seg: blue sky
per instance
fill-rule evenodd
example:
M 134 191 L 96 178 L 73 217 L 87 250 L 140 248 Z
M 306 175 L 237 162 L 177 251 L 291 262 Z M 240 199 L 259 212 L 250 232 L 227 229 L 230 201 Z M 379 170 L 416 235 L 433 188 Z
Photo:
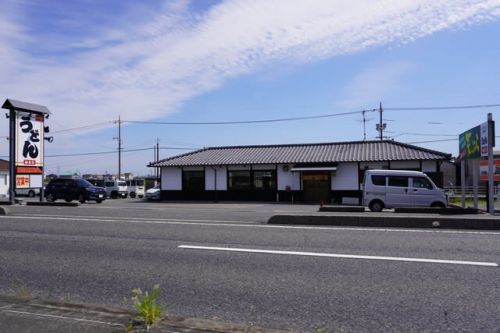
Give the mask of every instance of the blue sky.
M 202 0 L 192 1 L 117 1 L 84 0 L 66 1 L 4 0 L 0 4 L 0 90 L 4 97 L 45 105 L 54 113 L 48 122 L 55 138 L 54 143 L 46 145 L 46 172 L 117 172 L 117 154 L 49 157 L 77 153 L 117 151 L 117 127 L 113 120 L 181 122 L 210 122 L 269 119 L 320 115 L 375 109 L 382 101 L 389 137 L 402 142 L 417 142 L 421 146 L 458 155 L 458 134 L 485 121 L 488 112 L 500 120 L 500 107 L 448 110 L 397 111 L 389 108 L 407 107 L 500 104 L 500 1 L 450 0 L 432 1 L 414 0 L 354 1 L 245 0 L 223 1 Z M 363 139 L 362 114 L 358 113 L 338 117 L 274 123 L 229 125 L 150 125 L 125 122 L 122 126 L 123 149 L 130 150 L 153 147 L 159 138 L 161 147 L 185 149 L 161 149 L 161 158 L 181 153 L 187 149 L 210 146 L 352 141 Z M 143 175 L 153 172 L 145 166 L 153 159 L 153 149 L 122 153 L 122 170 Z M 375 139 L 378 113 L 367 112 L 367 139 Z M 7 135 L 8 123 L 6 119 L 0 127 L 0 136 Z M 7 141 L 3 139 L 0 155 L 8 155 Z

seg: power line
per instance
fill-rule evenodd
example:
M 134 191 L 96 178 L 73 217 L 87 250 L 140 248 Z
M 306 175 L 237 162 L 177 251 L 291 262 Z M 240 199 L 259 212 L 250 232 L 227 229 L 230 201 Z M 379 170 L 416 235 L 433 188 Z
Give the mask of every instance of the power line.
M 314 119 L 334 117 L 356 114 L 366 112 L 374 112 L 379 110 L 377 109 L 372 109 L 370 110 L 366 110 L 346 112 L 320 115 L 298 117 L 280 118 L 271 119 L 255 120 L 233 121 L 204 122 L 172 122 L 150 121 L 142 121 L 126 120 L 122 120 L 122 122 L 131 123 L 146 124 L 169 125 L 226 125 L 243 124 L 266 123 L 278 122 L 293 121 Z
M 439 106 L 417 107 L 385 107 L 384 110 L 399 111 L 403 111 L 424 110 L 443 110 L 464 109 L 489 108 L 491 108 L 500 107 L 500 104 L 483 104 L 479 105 L 473 105 L 451 106 Z
M 98 155 L 111 154 L 115 154 L 119 151 L 116 150 L 112 150 L 114 151 L 92 152 L 68 154 L 44 155 L 48 158 L 53 157 L 62 157 L 81 156 Z M 127 149 L 123 149 L 120 151 L 125 152 L 134 152 L 150 150 L 154 149 L 154 147 L 149 147 L 147 148 Z M 199 149 L 197 148 L 175 147 L 174 147 L 160 147 L 160 149 L 181 150 L 190 150 Z
M 103 122 L 97 123 L 81 126 L 72 128 L 70 128 L 54 131 L 50 132 L 52 133 L 61 133 L 73 131 L 77 130 L 86 129 L 103 125 L 108 124 L 112 124 L 116 121 L 107 121 Z

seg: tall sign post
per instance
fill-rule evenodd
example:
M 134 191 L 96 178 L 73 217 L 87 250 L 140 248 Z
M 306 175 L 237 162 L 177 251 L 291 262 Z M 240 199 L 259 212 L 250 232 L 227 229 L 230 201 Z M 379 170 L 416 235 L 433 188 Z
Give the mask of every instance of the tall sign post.
M 459 158 L 461 162 L 461 181 L 462 203 L 462 207 L 465 207 L 465 160 L 473 160 L 473 171 L 474 173 L 478 172 L 477 164 L 481 158 L 487 157 L 488 161 L 488 200 L 487 204 L 489 213 L 494 215 L 493 180 L 493 148 L 495 145 L 494 123 L 491 112 L 489 114 L 486 122 L 470 129 L 459 136 Z M 477 190 L 478 184 L 477 175 L 473 175 L 474 184 L 474 204 L 477 209 Z
M 485 136 L 481 135 L 483 141 L 484 136 L 487 138 L 487 142 L 481 141 L 481 147 L 483 154 L 483 148 L 487 150 L 488 158 L 488 212 L 493 215 L 495 213 L 494 204 L 494 174 L 493 165 L 494 163 L 493 148 L 495 145 L 495 128 L 493 119 L 491 113 L 488 113 L 487 120 L 487 132 Z
M 11 99 L 7 99 L 1 107 L 9 110 L 8 116 L 9 121 L 9 199 L 12 205 L 15 201 L 15 188 L 40 188 L 40 200 L 43 200 L 44 157 L 44 140 L 52 142 L 54 137 L 44 137 L 45 133 L 49 132 L 49 128 L 44 125 L 44 120 L 49 117 L 50 111 L 44 106 L 19 101 Z

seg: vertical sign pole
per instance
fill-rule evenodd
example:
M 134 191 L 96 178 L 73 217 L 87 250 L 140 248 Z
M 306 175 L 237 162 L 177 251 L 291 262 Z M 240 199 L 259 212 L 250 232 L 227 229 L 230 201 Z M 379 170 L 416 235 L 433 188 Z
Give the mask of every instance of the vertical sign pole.
M 478 207 L 478 188 L 479 168 L 479 158 L 478 160 L 477 158 L 472 160 L 473 170 L 473 204 L 475 209 L 479 208 Z
M 462 158 L 460 162 L 461 181 L 461 207 L 464 208 L 465 208 L 465 180 L 465 167 L 466 163 L 465 162 L 465 158 Z
M 494 193 L 493 189 L 494 185 L 493 154 L 494 131 L 493 124 L 492 113 L 488 113 L 488 171 L 488 201 L 489 213 L 493 215 L 495 211 L 494 206 Z
M 9 112 L 9 200 L 11 204 L 15 204 L 15 193 L 16 175 L 15 171 L 16 149 L 16 133 L 15 129 L 16 121 L 16 112 L 14 109 L 10 109 Z

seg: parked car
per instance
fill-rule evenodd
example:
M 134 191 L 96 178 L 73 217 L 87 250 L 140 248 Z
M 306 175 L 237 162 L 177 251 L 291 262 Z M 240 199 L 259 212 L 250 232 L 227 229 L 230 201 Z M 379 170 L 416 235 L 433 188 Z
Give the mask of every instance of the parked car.
M 145 194 L 145 180 L 143 179 L 134 179 L 126 182 L 128 191 L 128 195 L 132 198 L 138 197 L 139 198 L 143 198 Z
M 105 189 L 108 196 L 109 197 L 113 199 L 119 198 L 127 198 L 128 194 L 127 183 L 123 180 L 108 180 L 106 181 L 105 182 Z
M 106 193 L 105 188 L 94 186 L 89 182 L 83 179 L 77 179 L 57 178 L 50 181 L 45 190 L 45 197 L 47 201 L 52 202 L 59 199 L 63 199 L 67 202 L 71 202 L 73 200 L 77 200 L 82 203 L 88 200 L 95 201 L 99 203 L 106 199 Z
M 160 185 L 158 185 L 154 187 L 147 190 L 145 194 L 146 199 L 149 201 L 156 200 L 160 200 L 161 198 L 161 192 Z
M 28 188 L 24 189 L 16 189 L 15 192 L 15 196 L 23 196 L 34 197 L 38 195 L 40 195 L 40 189 L 38 188 Z
M 385 208 L 406 207 L 447 207 L 447 198 L 444 190 L 436 186 L 430 178 L 425 173 L 417 171 L 391 170 L 367 170 L 365 173 L 363 195 L 363 202 L 371 211 L 378 212 Z

